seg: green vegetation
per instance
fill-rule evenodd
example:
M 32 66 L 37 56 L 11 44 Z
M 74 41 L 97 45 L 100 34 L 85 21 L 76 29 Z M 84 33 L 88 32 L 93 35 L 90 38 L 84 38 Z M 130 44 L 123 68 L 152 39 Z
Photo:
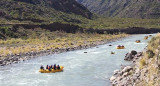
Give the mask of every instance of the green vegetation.
M 147 50 L 146 53 L 148 58 L 153 58 L 154 54 L 155 55 L 153 51 L 151 50 Z
M 87 24 L 92 21 L 97 21 L 96 16 L 89 11 L 83 6 L 79 4 L 74 0 L 51 0 L 49 3 L 48 0 L 0 0 L 0 53 L 1 59 L 7 57 L 5 56 L 20 54 L 31 52 L 38 52 L 42 51 L 51 50 L 53 51 L 57 49 L 67 48 L 71 48 L 90 45 L 92 44 L 96 44 L 97 42 L 106 41 L 112 39 L 114 39 L 126 36 L 126 34 L 118 34 L 120 33 L 112 34 L 99 34 L 91 32 L 85 32 L 86 29 L 88 29 Z
M 142 69 L 146 64 L 145 59 L 143 58 L 141 59 L 140 60 L 140 69 Z
M 160 4 L 158 0 L 122 0 L 124 1 L 120 0 L 75 0 L 87 7 L 91 12 L 101 15 L 109 17 L 131 18 L 160 18 L 160 13 L 159 13 L 160 11 L 159 6 L 160 8 Z
M 143 58 L 140 59 L 139 63 L 141 71 L 141 74 L 144 78 L 143 80 L 136 84 L 136 86 L 141 86 L 142 84 L 146 86 L 155 86 L 159 85 L 160 78 L 158 77 L 160 74 L 160 65 L 159 67 L 160 63 L 160 57 L 159 59 L 160 55 L 159 57 L 160 51 L 160 46 L 159 48 L 160 44 L 160 35 L 159 33 L 149 41 L 148 46 L 147 48 L 149 49 L 145 52 L 143 53 L 145 53 L 143 57 Z M 150 81 L 145 81 L 148 79 Z M 144 74 L 147 76 L 143 76 Z M 145 71 L 146 69 L 147 71 L 147 72 Z
M 55 22 L 60 22 L 66 24 L 70 24 L 77 25 L 81 28 L 88 29 L 92 28 L 93 29 L 125 29 L 135 27 L 141 27 L 150 29 L 151 28 L 155 28 L 159 29 L 160 27 L 160 20 L 158 19 L 141 19 L 125 18 L 96 18 L 91 20 L 84 18 L 80 17 L 78 18 L 83 18 L 78 20 L 81 20 L 81 23 L 74 22 L 70 22 L 54 21 Z M 23 22 L 17 21 L 10 21 L 2 19 L 1 21 L 0 19 L 0 24 L 13 24 L 11 25 L 18 24 L 30 24 L 31 22 L 21 21 Z M 49 24 L 53 23 L 52 21 L 48 22 L 50 21 L 43 23 L 37 23 L 33 22 L 31 23 L 37 25 L 45 24 Z
M 98 17 L 91 13 L 83 6 L 79 4 L 78 4 L 73 0 L 64 0 L 67 2 L 65 2 L 62 0 L 56 0 L 52 2 L 54 4 L 53 5 L 49 3 L 46 1 L 42 2 L 41 0 L 39 1 L 29 0 L 32 2 L 28 2 L 24 0 L 1 0 L 0 2 L 1 4 L 0 9 L 0 24 L 4 25 L 5 24 L 15 25 L 16 24 L 31 24 L 38 25 L 47 24 L 51 24 L 57 22 L 65 24 L 70 24 L 77 25 L 81 28 L 86 29 L 92 28 L 90 29 L 121 29 L 134 27 L 153 28 L 160 28 L 160 20 L 158 19 L 147 19 L 119 18 L 112 18 L 102 17 Z M 56 4 L 64 4 L 61 6 L 62 5 L 58 5 L 56 8 Z M 74 8 L 69 6 L 73 6 L 74 4 Z M 47 4 L 49 5 L 44 5 Z
M 73 23 L 71 22 L 77 23 L 81 23 L 83 19 L 84 22 L 87 19 L 91 19 L 93 14 L 89 11 L 83 6 L 77 3 L 76 1 L 72 0 L 53 0 L 49 3 L 48 1 L 38 0 L 29 0 L 29 2 L 24 0 L 0 0 L 0 24 L 34 24 L 32 23 L 37 24 L 59 22 L 64 22 Z M 60 4 L 62 5 L 57 5 Z
M 118 38 L 126 36 L 126 34 L 114 33 L 113 35 L 107 34 L 107 31 L 100 34 L 92 32 L 92 28 L 93 29 L 97 30 L 97 32 L 102 30 L 109 29 L 125 29 L 133 27 L 141 27 L 150 29 L 151 28 L 160 28 L 160 20 L 158 19 L 143 19 L 121 18 L 115 18 L 99 17 L 93 14 L 89 11 L 83 6 L 79 4 L 74 0 L 51 0 L 51 3 L 46 0 L 28 0 L 30 1 L 22 0 L 0 0 L 0 51 L 0 55 L 4 57 L 8 55 L 15 54 L 26 53 L 31 51 L 38 52 L 42 50 L 52 50 L 64 48 L 68 48 L 93 44 L 99 41 L 102 41 L 110 39 Z M 154 58 L 155 51 L 152 50 L 154 49 L 148 49 L 151 50 L 148 54 L 150 58 Z M 86 30 L 91 30 L 91 31 L 86 32 L 88 31 Z M 151 44 L 154 45 L 158 45 L 156 44 Z M 144 64 L 142 61 L 142 65 Z M 156 39 L 151 39 L 154 40 Z
M 88 28 L 99 29 L 121 29 L 134 27 L 138 27 L 151 28 L 160 28 L 160 20 L 158 19 L 141 19 L 125 18 L 97 18 L 93 20 L 90 20 L 86 23 L 78 24 L 82 27 Z
M 81 46 L 85 46 L 93 44 L 96 44 L 97 42 L 106 41 L 112 39 L 114 39 L 127 36 L 126 34 L 111 35 L 107 34 L 102 34 L 102 35 L 94 33 L 95 34 L 81 33 L 74 33 L 76 34 L 61 32 L 57 31 L 55 32 L 45 31 L 38 28 L 37 31 L 28 31 L 28 33 L 26 29 L 26 34 L 34 34 L 32 35 L 28 35 L 25 39 L 21 38 L 16 38 L 18 39 L 12 38 L 10 38 L 6 40 L 0 40 L 0 53 L 1 57 L 6 57 L 8 55 L 12 55 L 25 53 L 32 52 L 37 52 L 49 50 L 55 51 L 53 50 L 57 49 L 61 49 L 72 48 Z

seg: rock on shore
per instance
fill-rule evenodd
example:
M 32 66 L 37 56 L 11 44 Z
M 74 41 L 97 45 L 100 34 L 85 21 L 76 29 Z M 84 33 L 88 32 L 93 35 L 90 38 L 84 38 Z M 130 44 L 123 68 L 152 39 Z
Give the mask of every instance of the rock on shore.
M 138 66 L 137 68 L 135 64 L 131 66 L 126 66 L 124 67 L 120 70 L 115 70 L 112 77 L 110 78 L 110 82 L 111 82 L 113 86 L 135 86 L 135 82 L 138 80 L 140 80 L 140 76 L 141 72 Z M 135 62 L 139 60 L 140 57 L 141 59 L 142 53 L 143 52 L 137 52 L 134 50 L 132 50 L 132 51 L 126 54 L 125 59 L 126 60 Z
M 137 53 L 137 51 L 133 50 L 131 52 L 127 53 L 124 59 L 125 60 L 129 61 L 133 60 L 133 59 Z

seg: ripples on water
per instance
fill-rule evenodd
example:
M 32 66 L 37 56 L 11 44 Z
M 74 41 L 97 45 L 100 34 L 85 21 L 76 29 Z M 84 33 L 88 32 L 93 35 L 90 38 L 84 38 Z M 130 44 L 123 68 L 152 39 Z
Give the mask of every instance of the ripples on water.
M 45 56 L 37 58 L 17 64 L 13 64 L 8 66 L 2 67 L 0 67 L 0 86 L 110 86 L 109 78 L 112 74 L 115 69 L 120 69 L 120 66 L 123 65 L 130 64 L 130 62 L 124 61 L 124 57 L 127 52 L 132 50 L 141 51 L 146 47 L 147 43 L 148 40 L 146 40 L 142 39 L 147 35 L 133 35 L 135 36 L 128 37 L 120 41 L 114 42 L 107 44 L 98 46 L 99 48 L 94 47 L 94 48 L 73 51 L 60 54 Z M 55 73 L 42 74 L 38 72 L 40 65 L 54 64 L 55 63 L 64 66 L 64 70 L 63 72 Z M 118 45 L 123 45 L 127 48 L 123 50 L 117 50 L 116 47 Z M 135 40 L 139 40 L 137 39 L 141 40 L 141 43 L 135 43 Z M 115 54 L 111 56 L 111 51 L 115 52 Z M 112 44 L 112 47 L 107 45 Z M 86 52 L 88 53 L 83 53 Z

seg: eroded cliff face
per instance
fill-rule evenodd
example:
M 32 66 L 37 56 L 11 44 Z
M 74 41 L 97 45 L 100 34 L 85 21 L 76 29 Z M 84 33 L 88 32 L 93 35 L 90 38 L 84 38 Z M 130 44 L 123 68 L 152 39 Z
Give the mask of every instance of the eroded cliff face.
M 138 18 L 160 18 L 160 10 L 159 5 L 160 7 L 160 1 L 158 0 L 77 0 L 77 1 L 85 6 L 91 11 L 98 14 L 106 16 L 119 17 Z

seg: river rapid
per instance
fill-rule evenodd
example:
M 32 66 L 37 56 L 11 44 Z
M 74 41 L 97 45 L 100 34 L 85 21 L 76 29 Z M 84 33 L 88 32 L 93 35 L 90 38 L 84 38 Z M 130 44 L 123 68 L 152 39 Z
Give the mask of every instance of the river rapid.
M 148 40 L 144 40 L 144 36 L 146 36 L 149 34 L 141 34 L 139 35 L 133 35 L 119 41 L 113 42 L 103 45 L 99 45 L 99 46 L 88 49 L 79 50 L 67 52 L 59 54 L 57 54 L 35 58 L 31 60 L 25 61 L 17 64 L 13 64 L 2 67 L 0 67 L 0 86 L 111 86 L 111 84 L 108 79 L 112 76 L 114 70 L 119 69 L 120 69 L 121 65 L 128 65 L 132 63 L 130 62 L 124 61 L 125 54 L 131 50 L 135 50 L 139 52 L 144 50 L 144 49 L 147 45 Z M 51 73 L 46 73 L 46 74 L 38 72 L 40 66 L 43 65 L 48 65 L 54 64 L 58 64 L 64 66 L 64 70 L 63 72 Z M 116 49 L 117 44 L 118 45 L 124 45 L 125 49 L 120 50 Z M 135 43 L 135 40 L 141 40 L 141 43 Z M 111 56 L 111 51 L 115 52 L 115 54 Z M 113 46 L 108 46 L 110 44 Z M 86 52 L 88 53 L 83 53 Z

